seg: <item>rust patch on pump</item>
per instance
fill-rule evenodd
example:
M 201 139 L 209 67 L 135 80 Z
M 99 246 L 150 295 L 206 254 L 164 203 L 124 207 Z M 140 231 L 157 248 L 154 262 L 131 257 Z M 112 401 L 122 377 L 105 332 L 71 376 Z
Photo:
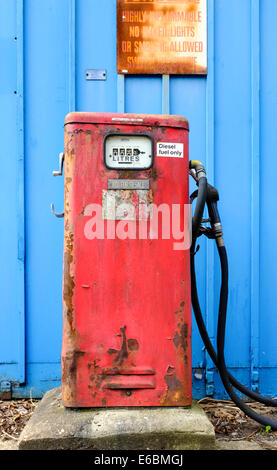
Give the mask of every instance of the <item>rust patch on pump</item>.
M 165 405 L 169 406 L 180 405 L 181 401 L 182 403 L 186 397 L 185 392 L 185 387 L 183 382 L 178 378 L 176 373 L 170 373 L 172 374 L 167 373 L 164 377 L 167 387 L 166 397 L 162 400 L 162 404 Z
M 71 341 L 73 340 L 72 336 L 76 333 L 74 325 L 74 315 L 73 298 L 75 285 L 74 276 L 74 258 L 73 254 L 74 248 L 74 238 L 73 229 L 71 221 L 71 211 L 70 204 L 72 180 L 72 172 L 74 156 L 74 149 L 71 148 L 72 134 L 65 132 L 65 147 L 66 151 L 65 156 L 65 198 L 65 203 L 64 218 L 65 222 L 64 229 L 64 261 L 63 284 L 64 317 L 64 322 L 69 328 L 68 334 Z
M 139 345 L 138 341 L 134 338 L 127 339 L 126 334 L 126 326 L 123 327 L 119 329 L 121 333 L 120 336 L 122 336 L 122 342 L 121 347 L 119 350 L 112 348 L 108 349 L 107 353 L 110 355 L 115 355 L 115 357 L 113 361 L 115 368 L 122 365 L 124 361 L 128 358 L 130 353 L 137 351 L 139 349 Z
M 119 351 L 117 351 L 117 354 L 114 360 L 114 363 L 120 364 L 121 366 L 124 361 L 124 360 L 128 358 L 127 342 L 126 335 L 126 326 L 122 327 L 124 328 L 120 328 L 120 330 L 122 334 L 122 343 L 121 347 Z
M 180 303 L 180 309 L 174 312 L 174 314 L 184 314 L 184 311 L 185 303 L 186 302 L 182 301 Z
M 139 344 L 137 340 L 135 339 L 128 339 L 127 343 L 128 345 L 128 349 L 131 351 L 135 351 L 139 349 Z
M 77 366 L 78 359 L 86 353 L 82 351 L 75 351 L 71 353 L 69 353 L 64 357 L 62 358 L 63 364 L 63 368 L 62 381 L 65 382 L 72 379 L 76 374 Z
M 175 331 L 173 341 L 176 348 L 182 347 L 185 356 L 185 360 L 187 360 L 188 340 L 189 330 L 188 325 L 184 320 L 184 316 L 185 302 L 182 300 L 179 305 L 180 305 L 180 309 L 179 310 L 174 312 L 175 315 L 178 315 L 178 321 L 177 325 L 179 330 Z
M 168 391 L 173 392 L 175 392 L 183 389 L 183 385 L 182 383 L 177 377 L 176 373 L 171 373 L 173 374 L 166 374 L 164 378 L 168 388 Z
M 188 325 L 185 323 L 181 326 L 180 331 L 181 332 L 176 331 L 174 336 L 173 341 L 176 347 L 177 347 L 181 346 L 185 354 L 185 351 L 186 353 L 188 347 L 188 343 L 187 338 L 188 340 Z
M 174 406 L 179 405 L 183 403 L 187 403 L 189 399 L 188 393 L 186 389 L 186 384 L 180 380 L 176 372 L 175 373 L 175 368 L 169 365 L 167 368 L 167 372 L 164 377 L 167 387 L 166 395 L 161 401 L 162 404 L 168 406 Z M 189 332 L 189 328 L 188 324 L 184 321 L 184 317 L 185 301 L 181 300 L 179 304 L 179 311 L 174 312 L 177 317 L 177 328 L 174 334 L 173 339 L 173 343 L 177 350 L 177 355 L 182 362 L 187 365 L 188 363 L 188 357 L 189 345 L 188 340 Z M 188 382 L 191 379 L 187 378 Z
M 63 400 L 70 403 L 72 406 L 76 401 L 76 379 L 78 359 L 85 354 L 83 351 L 74 351 L 66 354 L 62 359 L 62 388 Z
M 111 355 L 112 354 L 117 354 L 118 352 L 118 350 L 111 348 L 106 352 Z
M 97 393 L 102 384 L 102 377 L 100 367 L 97 363 L 97 360 L 95 360 L 91 363 L 88 363 L 88 369 L 90 374 L 89 379 L 93 384 L 94 385 L 89 384 L 87 388 L 94 390 L 94 392 L 90 395 L 94 398 L 96 397 Z
M 70 203 L 72 180 L 72 170 L 74 155 L 74 149 L 71 148 L 73 136 L 71 132 L 65 132 L 65 153 L 64 172 L 65 176 L 64 181 L 65 200 L 64 219 L 64 246 L 63 269 L 63 350 L 66 351 L 62 356 L 62 393 L 64 403 L 70 406 L 78 406 L 76 395 L 77 394 L 76 385 L 76 380 L 78 363 L 78 359 L 85 354 L 80 350 L 77 341 L 77 334 L 74 323 L 74 309 L 73 298 L 75 286 L 74 275 L 74 238 L 73 229 L 71 221 L 71 212 Z
M 63 295 L 64 301 L 66 308 L 65 314 L 72 334 L 75 330 L 73 323 L 73 305 L 72 301 L 74 290 L 75 284 L 73 274 L 72 276 L 70 272 L 71 268 L 71 264 L 73 263 L 73 253 L 72 255 L 73 247 L 73 234 L 69 234 L 65 239 L 65 243 L 64 266 L 64 276 Z

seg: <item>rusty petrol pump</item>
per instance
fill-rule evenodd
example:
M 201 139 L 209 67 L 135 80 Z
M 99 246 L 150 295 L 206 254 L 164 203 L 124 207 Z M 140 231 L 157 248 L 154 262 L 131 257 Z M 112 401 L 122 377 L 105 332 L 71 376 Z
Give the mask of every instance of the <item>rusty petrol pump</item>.
M 161 215 L 170 215 L 172 205 L 180 208 L 180 224 L 185 227 L 185 239 L 189 238 L 188 229 L 189 221 L 183 208 L 189 205 L 188 169 L 188 123 L 186 119 L 174 116 L 82 113 L 71 113 L 65 119 L 64 177 L 65 181 L 63 298 L 62 394 L 63 404 L 68 407 L 161 406 L 187 406 L 191 404 L 191 318 L 189 245 L 184 249 L 174 249 L 174 240 L 168 226 L 170 219 L 161 221 Z M 164 237 L 159 232 L 163 227 L 165 232 Z

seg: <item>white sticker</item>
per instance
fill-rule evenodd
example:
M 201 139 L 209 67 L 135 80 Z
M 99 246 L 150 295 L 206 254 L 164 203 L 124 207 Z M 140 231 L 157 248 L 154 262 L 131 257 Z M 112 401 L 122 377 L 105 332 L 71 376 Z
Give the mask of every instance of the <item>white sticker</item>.
M 184 154 L 184 145 L 185 144 L 181 143 L 157 142 L 157 157 L 168 157 L 183 158 Z
M 103 220 L 128 220 L 132 221 L 139 220 L 147 220 L 148 218 L 152 218 L 153 205 L 152 204 L 152 190 L 102 190 L 102 216 Z

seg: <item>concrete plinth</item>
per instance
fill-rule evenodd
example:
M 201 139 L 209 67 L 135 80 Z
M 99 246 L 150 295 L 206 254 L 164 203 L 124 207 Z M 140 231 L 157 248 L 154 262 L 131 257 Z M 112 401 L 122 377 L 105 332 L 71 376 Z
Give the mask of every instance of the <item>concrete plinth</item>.
M 213 427 L 201 407 L 194 403 L 190 409 L 161 407 L 157 408 L 112 408 L 68 409 L 62 405 L 60 387 L 48 392 L 41 401 L 20 436 L 19 449 L 63 449 L 67 450 L 80 449 L 111 450 L 152 450 L 215 449 L 215 436 Z

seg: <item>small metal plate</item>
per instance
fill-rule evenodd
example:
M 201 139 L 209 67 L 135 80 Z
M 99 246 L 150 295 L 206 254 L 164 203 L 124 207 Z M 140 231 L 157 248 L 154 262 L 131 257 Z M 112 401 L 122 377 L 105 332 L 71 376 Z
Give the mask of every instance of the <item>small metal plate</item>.
M 86 72 L 86 80 L 106 80 L 106 78 L 107 74 L 105 69 L 88 69 Z
M 108 182 L 108 189 L 117 190 L 115 189 L 124 190 L 134 190 L 138 189 L 147 190 L 149 189 L 149 180 L 119 179 L 109 179 Z

